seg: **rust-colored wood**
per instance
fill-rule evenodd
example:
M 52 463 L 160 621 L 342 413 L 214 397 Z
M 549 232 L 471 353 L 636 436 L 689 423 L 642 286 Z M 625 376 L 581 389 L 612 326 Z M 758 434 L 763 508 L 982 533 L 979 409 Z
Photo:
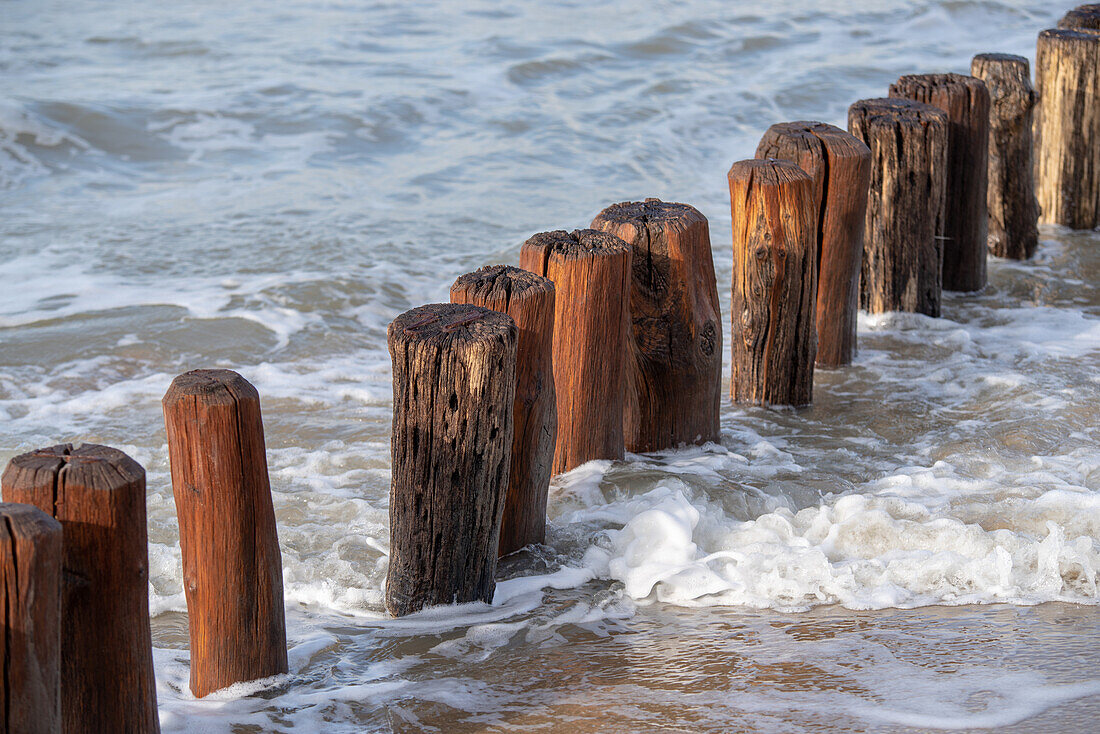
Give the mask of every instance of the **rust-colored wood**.
M 815 327 L 817 212 L 813 179 L 794 163 L 772 159 L 757 159 L 735 162 L 728 173 L 733 229 L 733 270 L 731 306 L 732 338 L 731 396 L 736 403 L 804 406 L 811 402 L 817 339 Z
M 756 151 L 756 158 L 772 158 L 790 161 L 798 165 L 814 179 L 815 198 L 818 208 L 816 257 L 818 266 L 818 281 L 816 301 L 816 324 L 818 339 L 816 364 L 823 367 L 837 367 L 850 364 L 856 354 L 859 299 L 859 279 L 863 249 L 864 230 L 871 172 L 871 153 L 864 143 L 840 128 L 820 122 L 800 121 L 772 125 L 765 133 Z
M 872 174 L 865 229 L 865 241 L 861 280 L 861 307 L 872 313 L 905 311 L 939 317 L 941 303 L 942 233 L 945 202 L 945 174 L 947 163 L 947 116 L 942 109 L 911 100 L 878 98 L 858 101 L 849 107 L 849 131 L 870 147 L 872 155 Z
M 558 427 L 553 472 L 559 474 L 594 459 L 621 459 L 624 454 L 623 424 L 625 388 L 625 363 L 630 326 L 629 302 L 631 269 L 631 247 L 616 236 L 587 228 L 569 233 L 561 230 L 536 234 L 526 241 L 521 250 L 520 266 L 555 282 L 556 296 L 553 351 Z
M 109 447 L 92 444 L 75 445 L 62 444 L 13 457 L 1 479 L 4 501 L 31 504 L 61 522 L 63 534 L 61 665 L 62 728 L 65 734 L 115 732 L 159 732 L 148 604 L 148 566 L 145 469 L 124 453 Z
M 1065 29 L 1100 33 L 1100 4 L 1085 4 L 1077 7 L 1067 12 L 1056 26 L 1060 29 Z
M 281 558 L 269 482 L 259 397 L 255 388 L 235 371 L 203 368 L 176 376 L 162 400 L 167 435 L 174 497 L 179 521 L 185 596 L 187 601 L 191 646 L 190 688 L 197 698 L 235 683 L 259 679 L 287 672 L 287 664 Z
M 1086 30 L 1053 29 L 1041 31 L 1038 38 L 1036 70 L 1036 84 L 1039 100 L 1035 129 L 1037 162 L 1036 171 L 1036 187 L 1042 221 L 1066 226 L 1075 229 L 1090 229 L 1100 226 L 1100 32 Z
M 552 355 L 555 291 L 551 280 L 513 266 L 495 265 L 459 277 L 450 288 L 451 303 L 477 305 L 512 316 L 518 331 L 516 367 L 516 386 L 513 407 L 514 436 L 512 445 L 509 481 L 500 532 L 499 555 L 504 556 L 528 545 L 545 542 L 547 496 L 552 467 L 557 424 Z
M 388 344 L 393 366 L 392 478 L 390 500 L 390 560 L 385 592 L 386 608 L 397 617 L 429 606 L 476 601 L 491 602 L 494 593 L 500 529 L 509 478 L 514 431 L 513 416 L 516 386 L 517 326 L 509 315 L 469 304 L 433 304 L 415 308 L 397 317 L 388 327 Z
M 937 107 L 947 112 L 948 128 L 948 160 L 945 178 L 945 216 L 944 223 L 942 289 L 953 291 L 976 291 L 985 287 L 987 280 L 987 253 L 988 225 L 987 192 L 990 97 L 983 81 L 974 77 L 950 73 L 909 75 L 900 77 L 890 88 L 890 97 L 910 99 Z
M 988 207 L 988 246 L 991 253 L 1000 257 L 1023 260 L 1032 257 L 1038 242 L 1038 204 L 1034 191 L 1032 143 L 1033 112 L 1036 96 L 1031 84 L 1029 63 L 1026 58 L 1008 54 L 986 53 L 975 56 L 971 63 L 971 74 L 985 82 L 991 98 L 987 203 Z
M 636 452 L 648 452 L 681 445 L 719 440 L 719 410 L 722 363 L 721 317 L 707 219 L 692 206 L 650 198 L 642 202 L 625 202 L 605 208 L 592 222 L 592 228 L 613 234 L 633 247 L 629 304 L 632 325 L 625 376 L 624 429 L 625 449 Z
M 54 734 L 62 730 L 60 699 L 62 532 L 60 523 L 36 507 L 23 504 L 0 503 L 0 657 L 0 729 L 7 734 Z

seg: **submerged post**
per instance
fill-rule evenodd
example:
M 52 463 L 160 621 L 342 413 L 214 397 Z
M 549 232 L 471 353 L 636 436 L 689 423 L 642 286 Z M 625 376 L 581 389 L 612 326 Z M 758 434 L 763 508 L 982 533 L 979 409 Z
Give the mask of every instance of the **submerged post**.
M 1 479 L 4 501 L 34 505 L 60 522 L 63 533 L 61 668 L 62 730 L 68 733 L 132 732 L 143 734 L 159 731 L 149 615 L 145 469 L 123 452 L 104 446 L 62 444 L 13 457 Z
M 988 207 L 988 245 L 990 252 L 996 256 L 1020 260 L 1030 258 L 1036 249 L 1038 240 L 1038 205 L 1034 189 L 1032 143 L 1033 111 L 1037 97 L 1031 85 L 1029 63 L 1026 58 L 1009 54 L 985 53 L 974 57 L 971 64 L 971 74 L 985 82 L 991 98 L 987 203 Z
M 942 264 L 942 229 L 945 201 L 945 172 L 947 164 L 947 117 L 941 109 L 912 100 L 879 98 L 858 101 L 849 107 L 849 131 L 869 146 L 874 161 L 865 229 L 866 235 L 861 278 L 861 307 L 871 312 L 908 311 L 936 317 L 940 316 Z
M 556 399 L 553 373 L 552 352 L 555 298 L 554 284 L 548 279 L 516 267 L 497 265 L 488 266 L 458 278 L 449 290 L 452 303 L 477 305 L 512 316 L 517 328 L 516 386 L 513 407 L 514 438 L 512 443 L 509 481 L 500 532 L 499 555 L 504 556 L 530 544 L 545 542 L 547 497 L 557 430 Z
M 1039 33 L 1037 48 L 1036 78 L 1039 106 L 1036 127 L 1037 155 L 1036 184 L 1042 221 L 1080 229 L 1091 229 L 1100 225 L 1100 32 L 1087 30 L 1051 29 Z
M 629 302 L 632 325 L 625 371 L 624 434 L 625 448 L 635 452 L 647 452 L 687 444 L 718 441 L 722 359 L 721 319 L 707 218 L 690 205 L 647 199 L 643 202 L 625 202 L 605 208 L 593 221 L 591 227 L 617 236 L 633 248 Z
M 984 82 L 974 77 L 956 74 L 921 74 L 902 76 L 890 88 L 890 97 L 909 99 L 929 104 L 947 112 L 947 168 L 945 176 L 945 213 L 943 231 L 943 258 L 942 289 L 952 291 L 978 291 L 987 284 L 987 232 L 988 226 L 987 193 L 989 120 L 990 98 Z
M 385 591 L 386 608 L 395 616 L 407 615 L 429 606 L 476 601 L 490 602 L 494 593 L 500 526 L 509 478 L 516 383 L 517 327 L 508 315 L 468 304 L 433 304 L 415 308 L 397 317 L 388 327 L 388 341 L 393 367 L 392 481 L 390 499 L 390 562 Z
M 817 213 L 812 179 L 798 166 L 787 161 L 754 159 L 734 163 L 728 174 L 733 228 L 733 271 L 731 309 L 732 332 L 732 360 L 731 397 L 738 403 L 802 406 L 811 403 L 817 338 L 815 329 Z
M 62 526 L 53 518 L 35 507 L 23 504 L 0 503 L 0 659 L 4 668 L 0 673 L 0 719 L 4 731 L 13 734 L 52 734 L 63 730 L 60 703 Z
M 816 257 L 818 265 L 816 305 L 816 325 L 818 340 L 816 364 L 825 367 L 837 367 L 850 364 L 856 352 L 857 315 L 859 307 L 859 277 L 863 251 L 864 229 L 871 171 L 871 153 L 864 143 L 847 132 L 826 123 L 801 121 L 772 125 L 765 133 L 756 151 L 757 159 L 774 158 L 793 162 L 810 175 L 814 182 L 814 197 L 818 208 Z
M 559 474 L 594 459 L 621 459 L 624 454 L 624 436 L 625 358 L 630 326 L 629 299 L 631 271 L 631 247 L 616 236 L 587 228 L 569 233 L 562 230 L 535 234 L 522 245 L 520 267 L 553 280 L 556 290 L 553 354 L 558 426 L 553 472 Z
M 241 375 L 229 370 L 205 369 L 187 372 L 175 378 L 162 401 L 168 443 L 174 497 L 179 521 L 185 594 L 187 600 L 191 647 L 190 689 L 197 698 L 235 683 L 258 679 L 288 672 L 281 559 L 269 482 L 258 392 Z

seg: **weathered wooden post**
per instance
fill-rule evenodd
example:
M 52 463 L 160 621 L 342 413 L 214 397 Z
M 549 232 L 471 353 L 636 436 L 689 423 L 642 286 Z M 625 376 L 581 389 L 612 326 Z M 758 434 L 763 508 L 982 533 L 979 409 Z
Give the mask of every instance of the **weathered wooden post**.
M 996 256 L 1014 259 L 1029 259 L 1038 245 L 1038 205 L 1034 190 L 1032 144 L 1033 110 L 1036 98 L 1030 79 L 1029 61 L 1024 57 L 997 53 L 984 53 L 974 57 L 971 64 L 971 74 L 985 82 L 991 98 L 987 205 L 989 213 L 988 226 L 988 248 Z
M 500 528 L 510 470 L 516 383 L 517 327 L 509 315 L 467 304 L 433 304 L 415 308 L 397 317 L 388 327 L 388 343 L 393 366 L 392 478 L 390 500 L 390 561 L 385 594 L 386 608 L 395 616 L 410 614 L 428 606 L 477 601 L 490 602 L 494 592 Z
M 975 291 L 983 288 L 987 281 L 988 220 L 987 201 L 988 154 L 990 97 L 983 81 L 974 77 L 955 74 L 922 74 L 902 76 L 890 88 L 890 97 L 910 99 L 938 107 L 947 113 L 948 162 L 945 178 L 945 214 L 943 230 L 943 256 L 942 289 L 952 291 Z
M 145 469 L 123 452 L 104 446 L 62 444 L 13 457 L 1 479 L 4 501 L 31 504 L 59 521 L 63 530 L 61 645 L 61 685 L 62 731 L 70 733 L 133 732 L 159 732 L 149 617 Z
M 629 302 L 632 325 L 625 371 L 624 440 L 628 451 L 648 452 L 680 445 L 718 440 L 722 360 L 721 316 L 707 219 L 692 206 L 651 199 L 640 202 L 625 202 L 605 208 L 592 222 L 592 228 L 615 235 L 633 247 Z
M 878 98 L 858 101 L 849 107 L 849 131 L 869 146 L 874 161 L 865 229 L 865 243 L 861 279 L 861 307 L 871 312 L 908 311 L 939 317 L 941 301 L 942 244 L 941 240 L 945 201 L 945 174 L 947 163 L 947 116 L 942 109 L 910 100 Z
M 1085 4 L 1077 7 L 1067 12 L 1056 26 L 1060 29 L 1100 32 L 1100 4 Z
M 1049 29 L 1039 33 L 1036 66 L 1036 85 L 1039 98 L 1039 109 L 1036 125 L 1036 146 L 1037 152 L 1036 185 L 1042 221 L 1080 229 L 1092 229 L 1100 224 L 1100 32 L 1087 30 Z
M 269 482 L 259 398 L 256 389 L 235 371 L 203 368 L 176 376 L 162 400 L 169 450 L 173 489 L 179 523 L 185 593 L 187 601 L 191 646 L 190 689 L 197 698 L 232 684 L 287 673 L 287 664 L 281 559 Z
M 818 281 L 816 301 L 817 366 L 836 367 L 850 364 L 856 352 L 857 315 L 859 307 L 859 280 L 871 170 L 871 152 L 862 141 L 837 127 L 819 122 L 799 121 L 772 125 L 765 133 L 756 151 L 757 159 L 775 158 L 796 163 L 814 179 L 815 198 L 818 208 L 816 257 L 818 265 Z
M 34 506 L 0 502 L 0 665 L 0 718 L 4 732 L 12 734 L 52 734 L 62 731 L 60 698 L 62 533 L 61 525 L 53 518 Z
M 554 281 L 556 292 L 553 354 L 558 426 L 553 472 L 559 474 L 594 459 L 621 459 L 624 454 L 624 435 L 625 359 L 630 329 L 629 299 L 631 272 L 631 247 L 616 236 L 587 228 L 569 233 L 562 230 L 535 234 L 522 245 L 520 266 Z
M 733 271 L 731 309 L 732 332 L 732 361 L 731 396 L 736 403 L 802 406 L 811 403 L 817 337 L 815 328 L 817 213 L 813 179 L 794 163 L 772 159 L 755 159 L 735 162 L 728 173 L 733 229 Z
M 488 266 L 458 278 L 449 290 L 452 303 L 477 305 L 510 315 L 517 326 L 516 386 L 513 407 L 514 436 L 511 451 L 510 474 L 500 532 L 499 555 L 503 556 L 531 544 L 545 541 L 546 507 L 557 429 L 556 403 L 552 356 L 555 297 L 554 284 L 548 279 L 516 267 L 497 265 Z

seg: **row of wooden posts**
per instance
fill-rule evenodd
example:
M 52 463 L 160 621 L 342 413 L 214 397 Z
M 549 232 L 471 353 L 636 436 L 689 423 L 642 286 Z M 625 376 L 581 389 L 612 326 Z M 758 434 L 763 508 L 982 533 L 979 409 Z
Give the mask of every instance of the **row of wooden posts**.
M 490 266 L 460 277 L 451 288 L 451 303 L 421 306 L 397 317 L 388 328 L 394 389 L 387 609 L 398 616 L 437 604 L 492 600 L 497 557 L 543 540 L 549 478 L 591 460 L 717 440 L 722 358 L 720 314 L 707 219 L 691 206 L 650 199 L 608 206 L 585 230 L 542 232 L 523 243 L 520 267 Z M 907 311 L 939 316 L 941 290 L 979 291 L 986 283 L 986 252 L 1022 260 L 1035 252 L 1038 219 L 1079 229 L 1100 225 L 1100 4 L 1079 7 L 1039 36 L 1036 95 L 1025 58 L 1000 54 L 975 56 L 970 75 L 906 75 L 891 86 L 889 98 L 857 101 L 849 110 L 849 132 L 817 122 L 782 123 L 767 130 L 753 159 L 735 163 L 729 173 L 733 237 L 731 397 L 739 404 L 805 405 L 812 399 L 813 367 L 849 365 L 856 350 L 856 311 Z M 145 471 L 135 460 L 109 446 L 64 444 L 16 456 L 3 473 L 0 509 L 0 659 L 4 660 L 0 716 L 7 732 L 156 732 L 158 725 L 149 622 Z M 191 639 L 191 691 L 200 697 L 227 685 L 287 673 L 281 558 L 270 490 L 258 393 L 242 376 L 228 370 L 196 370 L 176 377 L 163 400 Z M 1036 158 L 1032 177 L 1032 114 L 1037 101 Z

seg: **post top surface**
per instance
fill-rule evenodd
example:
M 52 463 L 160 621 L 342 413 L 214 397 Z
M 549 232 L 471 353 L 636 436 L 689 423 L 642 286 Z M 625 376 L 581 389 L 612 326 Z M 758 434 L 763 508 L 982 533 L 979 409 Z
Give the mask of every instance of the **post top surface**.
M 407 311 L 395 318 L 387 328 L 390 341 L 416 342 L 427 341 L 438 342 L 447 341 L 469 343 L 492 341 L 502 338 L 514 340 L 517 334 L 517 328 L 512 317 L 506 314 L 476 305 L 447 303 L 443 304 L 427 304 Z
M 33 505 L 10 502 L 0 502 L 0 517 L 8 519 L 14 533 L 20 536 L 54 534 L 60 535 L 62 531 L 62 526 L 57 520 Z M 0 524 L 0 533 L 4 533 L 4 528 Z
M 127 484 L 143 479 L 145 474 L 143 467 L 121 450 L 102 445 L 86 443 L 82 444 L 61 444 L 28 452 L 13 458 L 4 474 L 4 487 L 52 478 L 64 471 L 67 483 L 76 483 L 93 489 L 113 489 L 122 484 Z
M 938 107 L 906 98 L 889 97 L 858 100 L 849 107 L 849 114 L 859 114 L 870 122 L 881 122 L 894 123 L 899 122 L 924 123 L 936 123 L 945 124 L 947 120 L 947 113 Z
M 812 177 L 795 163 L 781 159 L 771 158 L 753 158 L 735 162 L 728 171 L 728 178 L 731 183 L 735 181 L 744 181 L 749 185 L 776 186 L 801 181 L 812 183 Z
M 1079 27 L 1075 28 L 1067 28 L 1060 27 L 1040 31 L 1038 38 L 1042 40 L 1071 42 L 1072 43 L 1100 44 L 1100 32 Z
M 1100 4 L 1085 4 L 1077 7 L 1067 12 L 1058 23 L 1058 28 L 1091 31 L 1100 31 Z
M 450 289 L 452 295 L 459 291 L 464 291 L 484 298 L 499 297 L 509 302 L 513 297 L 520 297 L 540 292 L 553 292 L 556 288 L 551 280 L 528 270 L 509 265 L 489 265 L 458 277 Z
M 630 201 L 613 204 L 603 209 L 593 220 L 594 225 L 599 222 L 617 224 L 629 223 L 650 224 L 660 224 L 670 222 L 679 222 L 706 221 L 706 217 L 691 205 L 664 201 L 657 198 L 648 198 L 643 201 Z
M 523 245 L 524 249 L 535 249 L 543 251 L 546 257 L 557 255 L 567 259 L 575 259 L 587 257 L 601 257 L 622 255 L 631 251 L 631 246 L 615 235 L 594 229 L 581 229 L 568 232 L 561 230 L 538 233 L 529 238 Z
M 166 405 L 188 396 L 199 397 L 206 403 L 223 402 L 237 402 L 241 400 L 259 400 L 258 392 L 245 378 L 235 371 L 224 369 L 195 369 L 179 375 L 173 380 L 162 401 Z

